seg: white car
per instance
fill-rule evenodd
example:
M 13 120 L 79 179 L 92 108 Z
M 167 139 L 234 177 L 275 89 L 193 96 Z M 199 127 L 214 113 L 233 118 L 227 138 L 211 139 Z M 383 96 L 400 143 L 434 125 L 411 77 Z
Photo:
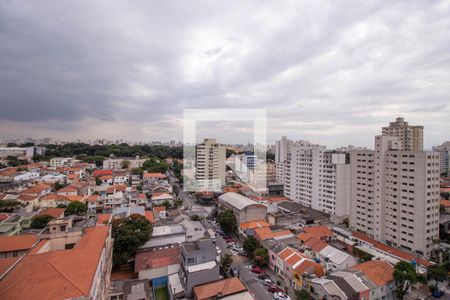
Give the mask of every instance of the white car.
M 273 298 L 276 300 L 290 300 L 290 297 L 284 293 L 280 292 L 277 292 L 273 294 Z
M 240 246 L 235 244 L 236 245 L 233 245 L 232 249 L 233 247 L 233 250 L 237 251 L 241 251 L 244 249 Z
M 270 278 L 266 278 L 265 280 L 264 278 L 264 284 L 265 286 L 269 286 L 274 285 L 274 283 Z

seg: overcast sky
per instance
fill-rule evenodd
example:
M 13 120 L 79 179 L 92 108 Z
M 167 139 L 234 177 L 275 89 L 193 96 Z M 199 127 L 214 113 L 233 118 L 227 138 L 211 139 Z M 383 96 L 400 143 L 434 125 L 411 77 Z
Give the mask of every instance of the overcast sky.
M 0 138 L 23 137 L 52 137 L 60 139 L 93 139 L 97 138 L 137 140 L 141 141 L 182 139 L 182 114 L 184 108 L 262 108 L 268 111 L 268 140 L 272 142 L 283 134 L 295 139 L 306 139 L 332 147 L 349 144 L 373 147 L 373 135 L 380 133 L 382 126 L 402 115 L 412 124 L 425 125 L 425 144 L 427 148 L 450 139 L 450 1 L 275 1 L 77 1 L 23 1 L 5 0 L 0 2 Z M 208 135 L 216 133 L 225 142 L 245 143 L 251 139 L 251 126 L 228 126 L 223 123 L 206 125 Z

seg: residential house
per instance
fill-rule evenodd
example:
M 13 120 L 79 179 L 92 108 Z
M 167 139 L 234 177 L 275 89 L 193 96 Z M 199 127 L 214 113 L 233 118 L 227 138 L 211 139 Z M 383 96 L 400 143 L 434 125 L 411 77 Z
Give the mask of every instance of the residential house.
M 376 299 L 383 299 L 385 300 L 396 299 L 395 290 L 396 290 L 395 283 L 393 276 L 394 269 L 392 265 L 385 261 L 377 260 L 371 260 L 363 263 L 352 267 L 351 269 L 360 271 L 371 281 L 373 288 L 369 292 L 369 300 Z
M 254 236 L 254 230 L 258 228 L 267 227 L 271 226 L 272 225 L 263 220 L 256 220 L 258 221 L 254 221 L 243 223 L 241 223 L 238 228 L 239 235 L 244 238 L 248 237 L 249 236 Z
M 289 230 L 279 229 L 275 229 L 275 230 L 270 227 L 260 227 L 262 228 L 258 228 L 254 229 L 254 237 L 259 241 L 275 238 L 281 239 L 285 238 L 294 237 L 294 234 Z
M 219 268 L 220 269 L 217 259 L 217 250 L 212 241 L 209 239 L 207 240 L 201 240 L 194 242 L 190 242 L 184 243 L 181 247 L 181 263 L 180 278 L 186 292 L 186 297 L 192 297 L 193 293 L 193 287 L 214 281 L 220 280 Z
M 0 236 L 0 259 L 3 259 L 13 257 L 19 257 L 23 255 L 29 251 L 32 247 L 36 245 L 39 240 L 36 235 L 19 235 L 15 236 Z
M 174 203 L 175 198 L 171 195 L 167 193 L 163 193 L 159 194 L 159 193 L 155 195 L 155 194 L 152 195 L 151 202 L 153 206 L 158 206 L 162 205 L 166 202 L 170 203 L 170 205 L 173 205 Z
M 142 280 L 142 279 L 151 280 L 158 278 L 164 277 L 168 277 L 169 275 L 178 273 L 180 269 L 180 245 L 175 245 L 167 248 L 138 251 L 135 256 L 135 265 L 134 272 L 138 274 L 138 278 Z
M 44 299 L 51 300 L 75 298 L 92 299 L 106 299 L 109 292 L 109 282 L 112 259 L 112 246 L 110 226 L 96 226 L 84 229 L 82 236 L 77 240 L 75 246 L 65 250 L 66 243 L 61 238 L 44 240 L 39 243 L 15 265 L 4 274 L 0 284 L 0 299 Z
M 144 244 L 140 249 L 157 248 L 163 248 L 170 245 L 175 245 L 183 243 L 186 241 L 186 229 L 183 225 L 179 224 L 174 224 L 176 225 L 154 226 L 151 239 Z
M 305 242 L 311 238 L 315 238 L 326 242 L 327 241 L 333 238 L 334 234 L 333 233 L 327 226 L 323 225 L 318 225 L 316 226 L 304 227 L 301 233 L 297 236 L 301 241 Z
M 57 195 L 70 196 L 75 196 L 79 195 L 79 189 L 77 186 L 70 184 L 60 189 L 56 192 Z
M 153 207 L 153 214 L 156 220 L 163 220 L 167 218 L 167 214 L 166 207 L 164 206 L 155 206 L 157 207 Z
M 179 224 L 182 224 L 186 229 L 186 240 L 187 242 L 196 241 L 204 237 L 206 232 L 204 227 L 201 222 L 198 221 L 184 220 Z
M 247 300 L 252 300 L 253 298 L 239 278 L 234 277 L 223 279 L 216 281 L 200 285 L 194 287 L 194 300 L 213 300 L 217 299 L 230 300 L 234 299 Z

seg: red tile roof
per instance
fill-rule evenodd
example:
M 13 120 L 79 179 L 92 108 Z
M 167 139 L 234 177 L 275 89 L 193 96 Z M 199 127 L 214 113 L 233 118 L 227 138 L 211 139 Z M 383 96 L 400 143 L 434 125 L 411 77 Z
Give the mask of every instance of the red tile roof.
M 9 218 L 10 216 L 10 214 L 6 213 L 0 213 L 0 222 L 5 220 Z
M 166 207 L 164 206 L 156 206 L 158 207 L 153 207 L 153 210 L 154 212 L 159 214 L 160 212 L 165 211 L 166 211 Z
M 17 199 L 21 201 L 33 201 L 39 197 L 36 195 L 21 194 Z
M 269 227 L 261 227 L 263 228 L 258 228 L 254 229 L 255 235 L 256 238 L 260 240 L 266 240 L 271 238 L 283 236 L 288 235 L 293 233 L 289 230 L 271 231 L 273 230 Z
M 10 258 L 6 258 L 0 259 L 0 276 L 8 270 L 19 258 L 20 257 L 8 257 Z
M 263 220 L 259 220 L 261 221 L 254 221 L 243 223 L 240 224 L 239 227 L 245 230 L 246 229 L 252 229 L 264 227 L 267 227 L 272 226 L 269 223 Z
M 20 193 L 23 194 L 38 194 L 47 189 L 49 189 L 52 187 L 49 185 L 41 183 L 34 186 L 30 187 Z
M 135 271 L 136 273 L 142 270 L 159 268 L 161 267 L 165 267 L 176 264 L 180 263 L 180 246 L 176 246 L 166 249 L 161 249 L 153 250 L 138 252 L 135 256 Z
M 383 261 L 371 260 L 373 261 L 368 261 L 358 265 L 352 267 L 351 269 L 360 270 L 374 283 L 379 286 L 384 286 L 389 282 L 393 281 L 393 273 L 394 269 L 387 261 Z
M 407 253 L 395 248 L 391 247 L 373 239 L 359 232 L 353 232 L 352 235 L 356 238 L 364 241 L 368 243 L 373 245 L 374 247 L 386 252 L 403 259 L 407 261 L 411 261 L 415 260 L 416 261 L 420 264 L 427 267 L 431 265 L 432 263 L 424 259 L 419 258 L 411 254 Z
M 106 221 L 106 224 L 110 224 L 109 223 L 111 216 L 111 214 L 106 214 L 106 213 L 104 214 L 98 214 L 97 217 L 97 224 L 105 224 Z
M 27 250 L 32 248 L 32 247 L 37 241 L 38 240 L 36 235 L 19 235 L 17 236 L 0 236 L 0 252 L 8 252 L 18 250 Z
M 38 216 L 47 215 L 51 216 L 54 218 L 58 218 L 62 215 L 64 214 L 65 209 L 63 208 L 46 208 L 38 214 Z
M 153 213 L 150 211 L 145 211 L 145 216 L 150 222 L 150 223 L 154 224 L 155 223 L 155 219 Z
M 450 207 L 450 200 L 447 200 L 443 199 L 441 200 L 440 201 L 440 206 L 449 207 Z
M 330 237 L 334 236 L 333 235 L 332 231 L 326 226 L 322 225 L 318 225 L 318 226 L 307 227 L 303 229 L 304 232 L 310 235 L 313 237 L 320 239 L 324 239 Z
M 224 279 L 209 283 L 197 286 L 193 288 L 194 293 L 197 300 L 210 299 L 215 299 L 219 297 L 223 297 L 243 292 L 247 290 L 239 278 L 235 277 Z
M 167 176 L 165 174 L 159 173 L 144 173 L 143 176 L 144 178 L 148 178 L 165 179 Z
M 313 272 L 316 276 L 320 278 L 321 277 L 324 275 L 324 268 L 319 264 L 313 261 L 309 260 L 306 260 L 304 261 L 293 270 L 300 275 L 302 275 L 306 272 L 313 270 Z
M 306 241 L 303 245 L 309 248 L 313 251 L 317 253 L 327 246 L 328 246 L 328 244 L 316 238 L 310 238 L 310 239 Z
M 85 297 L 89 295 L 91 287 L 104 246 L 109 233 L 109 226 L 96 226 L 94 227 L 86 228 L 82 237 L 78 243 L 73 249 L 60 251 L 52 251 L 39 254 L 30 254 L 25 256 L 0 282 L 0 299 L 31 299 L 52 300 L 81 297 Z
M 77 187 L 73 185 L 68 185 L 58 190 L 57 193 L 67 193 L 78 192 L 78 187 Z
M 93 176 L 96 177 L 102 176 L 105 175 L 111 175 L 111 176 L 113 175 L 113 171 L 111 170 L 94 170 L 93 172 Z

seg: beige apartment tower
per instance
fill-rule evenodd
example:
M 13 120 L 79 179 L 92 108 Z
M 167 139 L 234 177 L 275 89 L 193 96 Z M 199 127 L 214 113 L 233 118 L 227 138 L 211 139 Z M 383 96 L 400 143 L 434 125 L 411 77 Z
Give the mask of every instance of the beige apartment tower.
M 225 185 L 225 168 L 226 150 L 225 146 L 217 143 L 215 139 L 205 139 L 204 142 L 196 146 L 196 178 L 201 188 L 208 190 L 218 190 Z
M 396 122 L 390 122 L 388 127 L 382 127 L 382 135 L 389 136 L 394 136 L 398 138 L 400 148 L 409 151 L 423 151 L 423 126 L 414 126 L 410 125 L 402 118 L 396 118 Z
M 438 239 L 439 231 L 439 154 L 435 152 L 407 150 L 403 148 L 406 140 L 400 141 L 397 136 L 384 135 L 385 127 L 382 135 L 375 137 L 375 150 L 366 150 L 352 151 L 350 155 L 351 175 L 351 202 L 350 225 L 351 229 L 362 232 L 384 243 L 410 252 L 420 257 L 429 257 L 433 246 L 433 240 Z

